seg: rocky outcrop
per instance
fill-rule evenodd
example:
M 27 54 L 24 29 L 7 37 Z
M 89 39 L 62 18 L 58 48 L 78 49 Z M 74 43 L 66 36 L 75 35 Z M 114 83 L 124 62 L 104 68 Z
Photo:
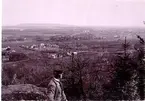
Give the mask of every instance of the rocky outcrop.
M 46 97 L 47 93 L 46 95 L 47 92 L 47 89 L 45 88 L 38 87 L 34 85 L 30 84 L 20 84 L 18 85 L 14 85 L 2 86 L 2 100 L 4 101 L 19 100 L 46 100 L 47 96 Z

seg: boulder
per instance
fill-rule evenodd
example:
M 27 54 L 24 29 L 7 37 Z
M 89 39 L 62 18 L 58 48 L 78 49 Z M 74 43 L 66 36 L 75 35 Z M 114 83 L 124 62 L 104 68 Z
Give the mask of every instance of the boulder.
M 47 96 L 46 97 L 47 90 L 46 88 L 38 87 L 34 85 L 30 84 L 21 84 L 17 85 L 14 85 L 2 86 L 2 99 L 3 101 L 18 100 L 46 100 Z

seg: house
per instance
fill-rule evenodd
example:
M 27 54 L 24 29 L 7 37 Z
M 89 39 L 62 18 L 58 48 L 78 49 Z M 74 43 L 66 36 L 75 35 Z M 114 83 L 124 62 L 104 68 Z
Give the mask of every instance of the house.
M 11 49 L 11 47 L 9 46 L 5 47 L 7 48 L 2 48 L 2 51 L 10 51 Z
M 36 45 L 34 44 L 29 48 L 33 49 L 36 48 Z
M 57 54 L 51 54 L 51 57 L 55 59 L 56 57 L 57 59 Z
M 76 55 L 79 53 L 77 52 L 67 52 L 68 57 L 69 56 Z

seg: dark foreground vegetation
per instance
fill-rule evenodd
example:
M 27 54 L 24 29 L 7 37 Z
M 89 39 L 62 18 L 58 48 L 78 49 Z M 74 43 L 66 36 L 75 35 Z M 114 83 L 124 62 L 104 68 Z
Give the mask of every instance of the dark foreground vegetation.
M 145 78 L 144 80 L 145 75 L 144 70 L 145 66 L 144 47 L 144 40 L 140 36 L 136 36 L 138 40 L 133 43 L 129 42 L 126 37 L 124 40 L 114 44 L 114 41 L 100 41 L 98 46 L 98 41 L 87 39 L 80 39 L 75 43 L 71 43 L 75 40 L 71 40 L 60 41 L 60 39 L 52 43 L 56 44 L 61 48 L 59 52 L 63 57 L 53 58 L 49 57 L 47 52 L 41 51 L 34 51 L 28 52 L 31 50 L 25 50 L 26 59 L 22 61 L 18 61 L 4 62 L 2 69 L 2 96 L 3 100 L 18 100 L 22 99 L 29 100 L 42 100 L 46 99 L 47 95 L 47 85 L 52 75 L 53 69 L 60 68 L 64 70 L 64 76 L 62 80 L 64 84 L 64 89 L 68 100 L 128 100 L 142 100 L 145 98 L 144 93 L 144 84 Z M 71 50 L 78 52 L 77 54 L 74 52 L 70 53 L 69 56 L 64 53 Z M 50 39 L 51 42 L 55 40 Z M 49 42 L 48 40 L 45 42 Z M 19 88 L 23 88 L 22 90 Z

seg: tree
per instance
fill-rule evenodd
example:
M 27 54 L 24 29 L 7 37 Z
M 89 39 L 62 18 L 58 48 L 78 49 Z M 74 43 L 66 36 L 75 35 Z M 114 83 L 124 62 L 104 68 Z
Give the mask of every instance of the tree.
M 137 67 L 138 71 L 138 75 L 139 79 L 138 86 L 138 91 L 140 96 L 140 100 L 144 100 L 145 96 L 144 94 L 145 88 L 144 89 L 145 85 L 144 81 L 145 79 L 145 68 L 144 70 L 145 66 L 145 64 L 144 57 L 145 59 L 144 54 L 145 54 L 144 51 L 144 47 L 145 43 L 143 38 L 141 38 L 138 34 L 137 37 L 139 40 L 139 44 L 137 49 L 136 47 L 136 51 L 138 52 L 137 60 L 138 68 Z
M 86 74 L 87 74 L 89 67 L 90 63 L 89 65 L 90 62 L 89 59 L 75 55 L 72 52 L 72 54 L 69 61 L 64 61 L 66 62 L 65 63 L 67 62 L 67 66 L 66 64 L 64 67 L 67 73 L 65 76 L 65 79 L 67 83 L 65 83 L 65 86 L 67 86 L 66 88 L 66 92 L 68 95 L 68 96 L 72 97 L 69 99 L 81 99 L 86 100 L 86 94 L 84 86 L 84 79 Z M 86 80 L 85 82 L 87 82 Z
M 116 71 L 115 72 L 113 75 L 114 75 L 114 79 L 112 81 L 110 85 L 111 86 L 107 88 L 105 93 L 104 96 L 105 94 L 105 99 L 118 100 L 134 100 L 138 99 L 137 92 L 136 93 L 137 89 L 136 87 L 137 85 L 137 80 L 136 82 L 137 74 L 136 76 L 137 70 L 137 64 L 134 60 L 134 59 L 130 54 L 128 51 L 129 45 L 130 47 L 129 42 L 128 44 L 125 37 L 125 41 L 122 45 L 123 47 L 123 51 L 122 55 L 118 55 L 117 58 L 114 63 L 114 67 Z

